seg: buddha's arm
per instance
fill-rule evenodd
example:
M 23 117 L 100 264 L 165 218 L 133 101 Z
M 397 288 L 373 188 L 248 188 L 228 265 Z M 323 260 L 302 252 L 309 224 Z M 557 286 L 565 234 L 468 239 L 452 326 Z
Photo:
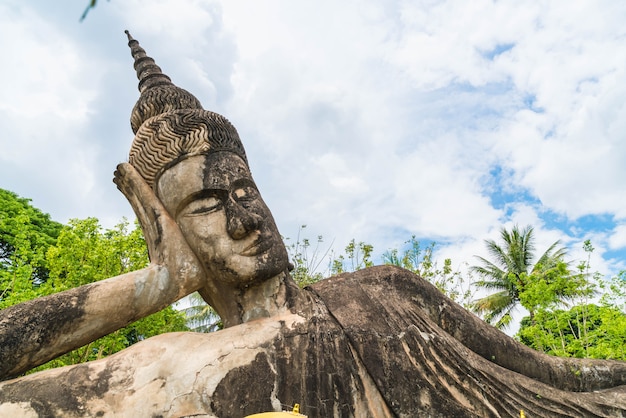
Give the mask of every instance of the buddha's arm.
M 183 280 L 179 277 L 173 277 L 166 268 L 156 265 L 151 265 L 144 269 L 48 296 L 10 307 L 0 311 L 0 379 L 15 376 L 67 352 L 93 341 L 130 323 L 160 310 L 186 295 L 198 289 L 201 285 L 198 280 Z
M 121 164 L 116 172 L 115 182 L 132 205 L 142 226 L 152 264 L 144 269 L 23 303 L 0 311 L 0 379 L 15 376 L 67 352 L 123 327 L 134 321 L 156 312 L 205 285 L 204 273 L 197 259 L 187 244 L 178 227 L 149 187 L 129 164 Z

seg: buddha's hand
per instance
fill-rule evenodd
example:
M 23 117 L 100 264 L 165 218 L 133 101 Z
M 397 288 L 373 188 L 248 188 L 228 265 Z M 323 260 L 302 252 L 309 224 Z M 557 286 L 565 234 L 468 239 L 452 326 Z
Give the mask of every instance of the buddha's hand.
M 160 265 L 166 268 L 172 278 L 176 277 L 175 283 L 180 287 L 181 297 L 193 292 L 204 286 L 205 276 L 202 266 L 185 239 L 179 227 L 151 188 L 131 164 L 127 163 L 122 163 L 117 166 L 114 176 L 114 182 L 130 203 L 138 219 L 143 231 L 147 246 L 151 263 Z

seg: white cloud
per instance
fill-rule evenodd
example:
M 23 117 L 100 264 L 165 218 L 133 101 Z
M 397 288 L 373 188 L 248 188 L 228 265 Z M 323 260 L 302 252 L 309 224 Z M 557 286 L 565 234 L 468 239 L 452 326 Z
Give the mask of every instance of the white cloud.
M 9 82 L 0 94 L 0 116 L 5 134 L 0 138 L 3 186 L 32 198 L 58 218 L 96 216 L 111 224 L 130 209 L 109 181 L 116 162 L 123 161 L 132 137 L 127 120 L 138 91 L 122 31 L 128 28 L 175 83 L 193 92 L 207 108 L 220 112 L 235 123 L 246 146 L 255 177 L 285 236 L 295 236 L 299 225 L 306 222 L 312 235 L 323 234 L 341 247 L 351 238 L 371 242 L 379 252 L 401 244 L 413 234 L 442 242 L 441 253 L 460 263 L 482 252 L 482 239 L 494 237 L 501 225 L 534 224 L 539 248 L 560 238 L 574 246 L 584 233 L 558 228 L 544 220 L 547 212 L 562 215 L 566 220 L 590 214 L 607 214 L 622 222 L 626 215 L 623 199 L 626 180 L 626 107 L 623 103 L 626 54 L 624 22 L 626 7 L 617 2 L 522 3 L 511 1 L 303 1 L 299 2 L 269 1 L 132 0 L 102 3 L 79 25 L 76 13 L 14 1 L 0 8 L 0 47 L 5 58 L 0 76 Z M 596 236 L 599 255 L 624 247 L 622 226 Z M 495 205 L 488 195 L 499 191 L 515 200 Z M 607 261 L 603 266 L 613 268 L 617 262 Z M 499 178 L 490 174 L 499 166 Z M 31 180 L 34 166 L 40 172 Z
M 518 90 L 536 98 L 533 107 L 543 113 L 533 115 L 525 110 L 511 120 L 501 136 L 510 139 L 500 144 L 518 175 L 518 180 L 538 196 L 544 205 L 574 218 L 591 213 L 615 212 L 617 216 L 623 218 L 626 212 L 619 196 L 624 193 L 624 171 L 621 163 L 626 157 L 623 126 L 626 107 L 620 99 L 626 93 L 623 83 L 626 52 L 620 45 L 624 30 L 615 17 L 624 15 L 624 7 L 616 9 L 613 4 L 603 3 L 602 7 L 585 7 L 580 3 L 558 5 L 553 3 L 536 18 L 539 25 L 497 62 L 510 76 Z
M 620 249 L 626 247 L 626 225 L 622 224 L 617 226 L 613 231 L 609 239 L 609 248 L 613 250 Z
M 92 106 L 99 94 L 96 88 L 98 80 L 102 73 L 98 68 L 98 62 L 86 58 L 85 49 L 56 26 L 28 6 L 18 9 L 6 5 L 0 7 L 0 49 L 3 54 L 3 64 L 0 70 L 1 78 L 6 81 L 0 94 L 0 117 L 3 127 L 3 134 L 0 138 L 0 172 L 2 178 L 22 178 L 23 190 L 13 190 L 23 194 L 31 191 L 30 197 L 43 196 L 39 201 L 55 199 L 70 206 L 78 202 L 91 191 L 94 184 L 91 168 L 94 162 L 97 145 L 86 140 L 84 136 L 86 126 L 93 116 Z

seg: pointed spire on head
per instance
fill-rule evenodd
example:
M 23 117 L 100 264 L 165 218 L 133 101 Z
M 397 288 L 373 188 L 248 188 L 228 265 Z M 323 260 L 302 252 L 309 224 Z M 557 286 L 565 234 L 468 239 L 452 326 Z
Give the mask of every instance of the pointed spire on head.
M 132 37 L 128 30 L 124 30 L 128 38 L 128 45 L 131 49 L 131 54 L 135 60 L 134 65 L 139 81 L 139 91 L 142 92 L 152 87 L 160 85 L 172 85 L 171 79 L 167 75 L 163 74 L 161 69 L 151 57 L 147 56 L 146 52 L 139 44 L 139 42 Z
M 193 109 L 202 109 L 202 105 L 197 98 L 187 91 L 174 85 L 169 77 L 163 73 L 161 69 L 139 44 L 130 34 L 128 30 L 124 31 L 128 38 L 128 42 L 134 62 L 134 66 L 139 80 L 139 86 L 140 96 L 131 114 L 131 126 L 135 134 L 143 122 L 152 117 L 172 110 Z

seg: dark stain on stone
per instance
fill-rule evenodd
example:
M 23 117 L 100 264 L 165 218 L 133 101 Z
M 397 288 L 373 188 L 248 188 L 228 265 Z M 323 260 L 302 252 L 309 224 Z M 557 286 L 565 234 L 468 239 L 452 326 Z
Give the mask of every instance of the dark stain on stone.
M 63 372 L 58 379 L 58 384 L 51 384 L 45 379 L 23 380 L 12 383 L 7 383 L 0 392 L 0 403 L 18 403 L 23 402 L 29 404 L 40 417 L 50 417 L 62 415 L 80 415 L 82 411 L 86 411 L 86 403 L 93 399 L 102 399 L 109 390 L 109 381 L 113 375 L 111 371 L 116 365 L 111 365 L 96 375 L 91 374 L 91 367 L 86 364 L 72 367 Z M 104 416 L 104 411 L 95 412 L 95 416 Z M 36 400 L 33 400 L 33 393 L 37 394 Z
M 60 352 L 53 356 L 37 358 L 41 349 L 47 347 L 53 347 L 57 338 L 61 335 L 70 333 L 81 321 L 85 313 L 84 305 L 93 286 L 84 286 L 75 289 L 15 305 L 0 311 L 0 379 L 6 379 L 16 376 L 53 358 L 65 352 Z
M 325 312 L 319 316 L 313 316 L 307 323 L 292 329 L 283 328 L 283 338 L 277 339 L 274 344 L 276 360 L 278 391 L 278 398 L 287 405 L 300 404 L 302 412 L 311 418 L 336 416 L 350 417 L 355 415 L 354 393 L 363 393 L 364 387 L 358 376 L 356 361 L 351 352 L 349 343 L 341 327 Z
M 298 286 L 289 274 L 285 274 L 285 278 L 284 285 L 285 283 L 287 305 L 289 309 L 295 308 L 298 300 L 299 300 L 300 290 Z
M 155 247 L 157 247 L 161 244 L 163 236 L 163 231 L 161 223 L 160 224 L 159 219 L 161 215 L 157 212 L 155 210 L 154 215 L 154 223 L 157 229 L 157 235 L 155 238 Z
M 215 414 L 220 417 L 238 418 L 257 413 L 272 411 L 271 396 L 274 389 L 274 383 L 277 376 L 270 366 L 268 356 L 263 353 L 259 353 L 252 362 L 248 365 L 232 369 L 219 383 L 214 393 L 211 406 Z

